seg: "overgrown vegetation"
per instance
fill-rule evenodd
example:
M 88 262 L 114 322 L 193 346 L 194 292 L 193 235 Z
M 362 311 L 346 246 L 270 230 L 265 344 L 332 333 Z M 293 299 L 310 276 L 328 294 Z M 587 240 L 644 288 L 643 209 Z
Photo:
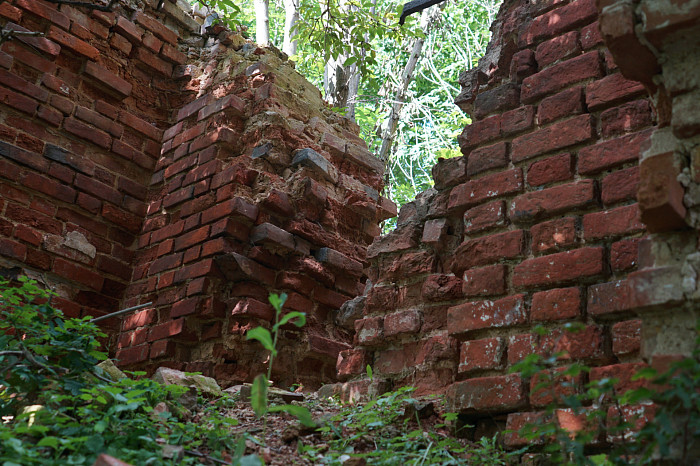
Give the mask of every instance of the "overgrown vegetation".
M 592 369 L 580 362 L 562 366 L 560 361 L 567 356 L 565 350 L 548 356 L 538 353 L 527 356 L 524 361 L 512 367 L 512 372 L 520 372 L 525 377 L 535 377 L 538 383 L 533 387 L 534 392 L 548 397 L 551 401 L 535 421 L 525 425 L 517 434 L 536 447 L 532 450 L 541 452 L 541 460 L 555 464 L 596 465 L 630 465 L 653 464 L 672 458 L 679 464 L 693 464 L 700 456 L 700 322 L 697 323 L 695 348 L 691 356 L 675 361 L 661 373 L 653 367 L 642 368 L 632 376 L 631 381 L 638 382 L 639 387 L 622 393 L 617 388 L 620 378 L 604 378 L 580 384 L 580 379 Z M 583 330 L 582 323 L 565 324 L 565 331 L 574 334 Z M 540 339 L 549 333 L 543 327 L 533 329 Z
M 582 386 L 578 381 L 591 368 L 577 363 L 562 365 L 565 354 L 531 355 L 512 369 L 539 381 L 533 391 L 550 396 L 551 402 L 536 421 L 517 432 L 529 445 L 517 451 L 504 451 L 499 436 L 472 441 L 456 438 L 457 414 L 445 412 L 438 399 L 415 399 L 409 386 L 356 405 L 325 404 L 333 407 L 332 417 L 312 416 L 308 408 L 320 406 L 312 399 L 303 405 L 275 405 L 267 400 L 268 377 L 261 375 L 250 404 L 259 416 L 291 414 L 303 422 L 305 435 L 297 435 L 299 457 L 313 464 L 344 464 L 351 459 L 378 465 L 470 464 L 501 465 L 517 463 L 523 453 L 529 452 L 535 464 L 613 465 L 652 464 L 672 457 L 677 464 L 691 464 L 699 456 L 700 424 L 700 325 L 696 349 L 692 356 L 675 362 L 661 374 L 648 367 L 638 372 L 633 379 L 647 382 L 634 390 L 618 394 L 615 379 L 592 380 Z M 117 380 L 95 365 L 106 357 L 98 349 L 102 332 L 87 319 L 68 319 L 50 305 L 51 294 L 24 277 L 16 287 L 0 281 L 0 465 L 34 465 L 91 464 L 99 453 L 106 453 L 133 464 L 263 464 L 260 457 L 252 453 L 265 446 L 267 433 L 256 439 L 257 429 L 248 431 L 229 415 L 242 402 L 228 395 L 212 399 L 179 386 L 164 386 L 137 373 Z M 270 352 L 270 366 L 276 354 L 276 331 L 285 324 L 303 325 L 303 315 L 282 312 L 284 297 L 272 296 L 276 317 L 271 330 L 261 329 L 248 333 Z M 565 327 L 572 332 L 581 331 L 581 325 L 570 324 Z M 539 327 L 535 331 L 544 336 L 547 332 Z M 581 422 L 561 422 L 564 418 Z

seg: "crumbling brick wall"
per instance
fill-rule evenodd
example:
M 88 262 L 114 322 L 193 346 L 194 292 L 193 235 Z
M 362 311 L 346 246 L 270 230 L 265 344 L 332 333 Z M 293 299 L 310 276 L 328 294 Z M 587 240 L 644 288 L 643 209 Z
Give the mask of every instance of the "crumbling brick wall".
M 648 231 L 642 223 L 636 197 L 640 178 L 639 155 L 648 148 L 657 116 L 643 85 L 622 75 L 601 37 L 594 0 L 532 2 L 506 0 L 493 27 L 493 39 L 478 68 L 461 75 L 462 92 L 456 102 L 473 118 L 459 139 L 464 156 L 438 162 L 433 171 L 435 186 L 401 209 L 396 231 L 375 241 L 369 250 L 371 289 L 352 304 L 364 308 L 364 317 L 356 322 L 355 348 L 342 352 L 337 365 L 340 377 L 356 379 L 338 387 L 348 395 L 370 384 L 363 376 L 366 364 L 372 365 L 375 385 L 415 385 L 419 392 L 445 391 L 453 409 L 463 414 L 479 433 L 493 425 L 516 430 L 549 401 L 534 389 L 535 381 L 508 370 L 529 354 L 565 352 L 558 364 L 563 367 L 577 360 L 593 367 L 588 378 L 618 377 L 620 391 L 633 386 L 629 378 L 640 365 L 641 321 L 627 298 L 626 278 L 639 269 L 638 249 Z M 571 321 L 584 324 L 583 331 L 569 335 L 563 328 Z M 505 439 L 509 446 L 523 445 L 524 440 L 513 434 Z M 532 328 L 539 325 L 548 331 L 540 338 Z
M 312 387 L 334 379 L 337 353 L 347 347 L 352 336 L 330 324 L 334 311 L 363 290 L 366 248 L 379 232 L 379 221 L 396 213 L 395 205 L 381 196 L 383 165 L 368 153 L 355 125 L 327 109 L 318 92 L 272 49 L 261 49 L 240 35 L 215 27 L 200 32 L 200 25 L 175 2 L 120 3 L 109 13 L 34 0 L 19 0 L 0 4 L 2 28 L 44 33 L 44 37 L 18 36 L 4 43 L 0 55 L 0 125 L 0 263 L 7 274 L 29 273 L 59 293 L 53 302 L 70 316 L 100 315 L 133 305 L 153 301 L 153 306 L 126 318 L 105 321 L 119 365 L 150 370 L 157 365 L 169 365 L 217 376 L 223 382 L 250 380 L 261 368 L 265 356 L 256 342 L 244 343 L 244 332 L 273 318 L 267 298 L 270 291 L 288 292 L 287 308 L 307 312 L 309 323 L 300 333 L 285 328 L 281 340 L 284 350 L 275 379 L 282 384 L 301 381 Z

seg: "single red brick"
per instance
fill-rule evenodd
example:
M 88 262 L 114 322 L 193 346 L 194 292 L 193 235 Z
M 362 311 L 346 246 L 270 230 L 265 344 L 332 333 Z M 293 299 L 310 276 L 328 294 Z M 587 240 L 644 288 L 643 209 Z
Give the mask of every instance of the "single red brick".
M 567 288 L 555 289 L 536 293 L 533 295 L 531 307 L 531 319 L 538 321 L 550 321 L 557 320 L 572 319 L 581 315 L 581 293 L 580 288 Z
M 639 130 L 652 125 L 652 112 L 650 104 L 647 99 L 644 99 L 626 103 L 616 107 L 605 110 L 601 114 L 601 124 L 602 136 L 605 138 Z
M 529 49 L 525 49 L 515 53 L 511 59 L 510 74 L 512 79 L 517 82 L 521 82 L 525 78 L 533 74 L 537 71 L 537 64 L 535 60 L 535 53 Z
M 501 115 L 501 131 L 504 136 L 509 136 L 532 128 L 534 124 L 534 118 L 535 112 L 533 106 L 522 106 L 520 108 L 506 112 Z
M 576 223 L 574 218 L 570 217 L 565 217 L 560 219 L 556 219 L 546 222 L 539 223 L 531 228 L 532 244 L 532 251 L 537 254 L 551 251 L 570 246 L 576 243 Z
M 562 91 L 552 96 L 543 99 L 538 108 L 537 118 L 540 125 L 544 125 L 551 122 L 562 118 L 580 114 L 584 112 L 584 88 L 581 86 Z
M 583 227 L 584 237 L 586 240 L 595 239 L 612 236 L 618 236 L 630 234 L 645 230 L 644 224 L 641 223 L 639 210 L 637 204 L 620 207 L 606 211 L 588 214 L 583 217 Z
M 184 317 L 159 324 L 150 329 L 148 337 L 148 341 L 151 342 L 172 337 L 183 337 L 187 338 L 189 332 L 186 327 Z
M 631 291 L 627 280 L 616 281 L 589 286 L 587 300 L 587 312 L 593 316 L 603 316 L 626 311 L 632 308 L 632 300 Z
M 495 201 L 469 209 L 465 212 L 464 217 L 465 233 L 474 233 L 498 226 L 503 225 L 505 220 L 505 203 L 502 201 Z
M 537 17 L 528 27 L 525 31 L 521 39 L 525 44 L 530 45 L 539 40 L 559 35 L 564 32 L 587 24 L 596 19 L 598 11 L 594 0 L 578 0 L 566 5 L 562 6 Z
M 514 448 L 532 445 L 542 444 L 545 439 L 538 438 L 532 439 L 521 434 L 521 432 L 530 432 L 532 428 L 537 428 L 549 420 L 545 413 L 541 412 L 530 412 L 526 413 L 510 413 L 507 418 L 506 425 L 506 430 L 503 439 L 505 445 L 510 448 Z M 523 460 L 527 461 L 525 455 L 523 455 Z
M 134 21 L 152 32 L 161 39 L 173 45 L 177 44 L 178 34 L 167 27 L 161 22 L 141 12 L 137 12 L 134 17 Z
M 579 152 L 579 172 L 582 174 L 592 174 L 630 162 L 637 161 L 640 155 L 648 148 L 650 141 L 651 130 L 643 131 L 583 148 Z
M 447 395 L 450 405 L 450 409 L 461 412 L 472 411 L 470 412 L 511 411 L 526 405 L 527 401 L 520 374 L 512 374 L 504 376 L 497 376 L 477 378 L 472 378 L 465 381 L 452 384 L 447 390 Z
M 637 237 L 632 239 L 627 239 L 616 242 L 611 245 L 610 262 L 613 272 L 616 272 L 628 270 L 636 266 L 638 262 L 639 246 L 641 240 Z
M 23 63 L 41 72 L 53 74 L 56 70 L 56 64 L 52 61 L 47 60 L 43 58 L 37 53 L 15 42 L 7 42 L 2 46 L 3 51 L 8 52 L 11 56 L 6 56 L 9 60 L 11 65 L 12 57 L 18 61 Z M 10 68 L 10 65 L 5 68 Z M 7 3 L 2 4 L 6 5 Z
M 6 86 L 14 89 L 42 102 L 46 102 L 48 98 L 48 92 L 44 89 L 41 88 L 10 72 L 0 68 L 0 83 Z
M 134 129 L 139 132 L 145 135 L 151 139 L 159 142 L 161 141 L 163 132 L 158 128 L 142 119 L 137 117 L 130 113 L 122 109 L 119 116 L 119 122 Z
M 20 22 L 22 14 L 21 10 L 18 9 L 6 2 L 3 2 L 0 6 L 0 15 L 16 23 Z
M 141 47 L 136 49 L 135 59 L 146 65 L 149 69 L 153 70 L 167 77 L 171 77 L 173 70 L 173 65 L 161 59 L 144 48 Z
M 69 29 L 70 25 L 70 21 L 67 16 L 57 10 L 56 6 L 47 3 L 39 0 L 19 0 L 14 4 L 20 8 L 30 12 L 59 26 L 64 29 Z
M 600 31 L 600 27 L 598 21 L 582 28 L 581 31 L 581 36 L 580 38 L 581 44 L 584 50 L 590 49 L 598 45 L 604 43 Z
M 187 55 L 182 52 L 169 44 L 164 44 L 161 51 L 161 56 L 168 61 L 177 65 L 184 65 L 187 61 Z M 236 97 L 235 95 L 230 97 Z
M 582 180 L 564 185 L 557 186 L 539 191 L 531 192 L 519 196 L 513 201 L 509 215 L 514 222 L 521 222 L 532 221 L 586 206 L 595 201 L 595 182 L 591 180 Z
M 122 201 L 123 195 L 118 191 L 112 187 L 102 183 L 94 179 L 78 173 L 75 180 L 75 187 L 81 190 L 93 195 L 98 198 L 108 201 L 116 205 L 120 205 Z
M 503 338 L 497 337 L 492 337 L 479 340 L 474 340 L 463 342 L 460 349 L 460 356 L 458 370 L 461 374 L 478 370 L 491 369 L 500 369 L 502 366 L 502 360 L 505 353 L 505 342 Z
M 449 196 L 448 208 L 451 209 L 474 206 L 488 199 L 514 193 L 521 191 L 523 186 L 522 171 L 520 168 L 497 173 L 464 183 L 453 188 Z
M 125 317 L 122 323 L 122 331 L 126 331 L 131 330 L 149 325 L 154 322 L 156 317 L 156 313 L 155 309 L 145 309 L 147 310 L 139 311 Z
M 437 263 L 435 254 L 428 251 L 419 251 L 417 252 L 410 252 L 397 256 L 383 257 L 380 261 L 381 278 L 388 281 L 392 281 L 401 278 L 407 278 L 411 276 L 434 273 Z
M 559 63 L 524 79 L 522 87 L 521 96 L 522 102 L 528 104 L 533 103 L 549 94 L 556 92 L 568 86 L 581 81 L 592 78 L 598 78 L 602 76 L 602 68 L 599 55 L 597 51 L 592 51 Z
M 544 42 L 539 45 L 536 50 L 536 61 L 541 69 L 559 60 L 580 54 L 581 50 L 579 43 L 579 33 L 576 31 L 572 31 Z
M 59 29 L 52 25 L 47 36 L 47 37 L 78 54 L 86 57 L 91 60 L 96 60 L 99 55 L 99 51 L 94 47 L 90 45 L 86 42 Z
M 92 78 L 105 88 L 114 93 L 121 98 L 127 97 L 131 94 L 132 84 L 119 77 L 108 70 L 92 62 L 87 62 L 85 69 L 85 74 Z M 117 118 L 115 116 L 111 118 Z
M 561 329 L 555 329 L 551 331 L 540 340 L 538 347 L 538 353 L 546 357 L 550 357 L 556 355 L 558 360 L 582 359 L 593 360 L 599 360 L 604 357 L 604 349 L 603 345 L 604 341 L 603 331 L 601 327 L 594 325 L 589 325 L 578 331 L 572 331 Z
M 476 266 L 485 265 L 496 262 L 503 259 L 510 259 L 518 257 L 524 254 L 524 239 L 525 235 L 523 230 L 515 230 L 497 234 L 481 237 L 463 242 L 457 249 L 454 254 L 450 268 L 456 275 L 460 275 L 466 270 Z
M 617 171 L 605 177 L 602 181 L 601 197 L 605 205 L 607 205 L 636 198 L 640 178 L 639 171 L 639 167 L 632 167 L 627 169 Z
M 67 261 L 61 258 L 57 258 L 54 262 L 54 272 L 63 277 L 71 281 L 75 281 L 85 285 L 95 290 L 101 291 L 104 279 L 101 275 L 76 264 Z
M 508 154 L 507 145 L 504 141 L 490 146 L 482 147 L 474 150 L 469 154 L 467 164 L 467 175 L 472 176 L 490 169 L 504 167 L 508 161 Z
M 466 126 L 458 139 L 461 148 L 463 152 L 467 149 L 477 146 L 496 139 L 501 135 L 501 115 L 496 115 L 485 119 L 473 122 L 471 125 Z
M 71 117 L 65 119 L 64 124 L 64 129 L 68 132 L 88 141 L 92 142 L 108 150 L 111 147 L 112 139 L 107 133 L 98 129 L 89 126 Z
M 35 101 L 27 97 L 4 88 L 0 88 L 0 102 L 32 116 L 39 106 L 39 104 Z
M 27 246 L 23 244 L 4 238 L 0 238 L 0 256 L 9 257 L 20 261 L 24 261 L 27 253 Z
M 527 172 L 527 181 L 530 186 L 537 186 L 560 181 L 568 180 L 573 178 L 573 169 L 574 161 L 570 153 L 565 153 L 541 160 L 530 165 Z
M 354 325 L 358 344 L 365 346 L 371 346 L 378 343 L 381 343 L 383 339 L 383 325 L 384 319 L 380 316 L 376 317 L 370 317 L 356 320 Z
M 135 45 L 140 45 L 142 38 L 143 33 L 141 29 L 131 22 L 124 17 L 123 16 L 119 16 L 114 27 L 115 31 L 128 39 L 132 43 Z
M 427 277 L 423 283 L 421 293 L 424 298 L 429 301 L 446 301 L 456 299 L 463 297 L 462 290 L 462 280 L 458 277 L 441 274 L 435 274 Z
M 148 343 L 143 345 L 135 346 L 118 350 L 116 354 L 117 364 L 120 366 L 126 366 L 134 364 L 145 361 L 148 357 L 149 353 L 149 347 Z
M 602 274 L 604 270 L 603 257 L 604 249 L 600 247 L 589 247 L 550 255 L 527 260 L 515 266 L 513 273 L 513 285 L 519 288 L 560 283 L 591 277 Z
M 519 162 L 545 153 L 550 152 L 592 140 L 594 136 L 594 129 L 591 123 L 591 116 L 587 114 L 559 122 L 539 130 L 532 133 L 526 134 L 515 139 L 512 144 L 512 153 L 511 157 L 514 162 Z
M 414 354 L 415 354 L 415 344 L 411 344 L 409 343 L 401 349 L 393 350 L 386 350 L 376 351 L 374 367 L 377 372 L 381 374 L 395 374 L 399 373 L 405 369 L 416 365 Z
M 76 197 L 76 191 L 72 188 L 63 184 L 37 174 L 29 172 L 23 179 L 21 183 L 25 186 L 48 195 L 52 197 L 69 203 L 73 203 Z
M 530 402 L 533 406 L 540 407 L 544 407 L 551 404 L 560 404 L 564 401 L 564 397 L 570 396 L 580 391 L 583 377 L 581 373 L 578 376 L 562 375 L 569 367 L 562 367 L 560 368 L 541 371 L 535 374 L 530 380 Z
M 685 190 L 678 180 L 678 176 L 680 172 L 680 162 L 678 156 L 675 152 L 667 152 L 662 154 L 646 157 L 640 164 L 640 183 L 637 196 L 641 213 L 641 219 L 646 225 L 649 231 L 655 233 L 683 229 L 687 227 L 685 219 L 686 213 L 686 208 L 683 201 Z
M 526 307 L 524 301 L 524 295 L 520 294 L 500 299 L 496 301 L 477 301 L 454 306 L 448 309 L 448 330 L 451 335 L 487 328 L 502 328 L 525 323 L 527 319 Z
M 343 350 L 339 353 L 336 366 L 338 377 L 342 380 L 346 380 L 352 376 L 364 374 L 366 369 L 365 370 L 368 360 L 368 355 L 365 350 L 357 349 Z
M 596 110 L 604 106 L 608 106 L 637 95 L 643 94 L 645 91 L 644 87 L 641 83 L 624 78 L 622 74 L 618 73 L 604 78 L 598 81 L 593 82 L 586 87 L 586 101 L 587 105 L 590 110 Z
M 421 314 L 416 310 L 408 310 L 385 315 L 383 327 L 385 336 L 390 337 L 405 334 L 415 334 L 420 330 L 421 324 Z
M 623 394 L 630 390 L 641 388 L 649 384 L 648 380 L 641 378 L 632 381 L 633 376 L 640 370 L 648 366 L 643 363 L 625 363 L 599 367 L 592 367 L 589 375 L 591 382 L 603 379 L 615 379 L 619 381 L 614 384 L 615 393 L 619 394 Z
M 612 330 L 613 352 L 617 356 L 635 353 L 640 350 L 641 344 L 642 321 L 637 319 L 627 321 L 619 322 L 613 325 Z
M 494 265 L 480 268 L 473 268 L 466 270 L 464 274 L 463 291 L 464 296 L 468 297 L 498 295 L 504 294 L 506 290 L 506 282 L 507 266 L 503 265 Z
M 472 116 L 475 120 L 480 120 L 492 113 L 503 113 L 504 110 L 509 110 L 519 106 L 519 87 L 513 83 L 507 83 L 496 87 L 493 87 L 477 94 L 473 107 Z

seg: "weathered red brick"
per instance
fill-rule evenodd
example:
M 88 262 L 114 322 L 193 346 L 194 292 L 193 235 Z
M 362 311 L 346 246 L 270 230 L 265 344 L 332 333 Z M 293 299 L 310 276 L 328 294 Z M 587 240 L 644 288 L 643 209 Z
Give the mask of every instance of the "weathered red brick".
M 524 239 L 525 235 L 523 230 L 515 230 L 493 235 L 486 236 L 463 242 L 456 250 L 450 268 L 457 275 L 461 275 L 464 271 L 473 267 L 496 262 L 503 259 L 512 259 L 521 256 L 524 252 Z
M 546 357 L 557 355 L 557 359 L 562 360 L 580 359 L 593 360 L 601 360 L 604 356 L 604 338 L 602 328 L 596 325 L 588 325 L 577 331 L 571 331 L 567 329 L 556 329 L 552 330 L 546 335 L 541 338 L 538 347 L 538 353 Z
M 521 96 L 523 103 L 530 104 L 547 95 L 558 91 L 572 84 L 591 78 L 597 78 L 602 76 L 602 68 L 599 55 L 597 51 L 592 51 L 557 64 L 524 79 L 522 87 Z
M 0 69 L 0 83 L 8 87 L 10 87 L 31 97 L 42 102 L 46 102 L 48 97 L 48 92 L 45 90 L 6 70 Z
M 606 110 L 601 113 L 601 133 L 604 138 L 608 138 L 614 136 L 639 130 L 652 125 L 652 112 L 650 102 L 646 99 L 626 103 L 617 107 L 611 108 Z
M 534 51 L 529 49 L 525 49 L 515 53 L 512 58 L 511 62 L 510 71 L 511 78 L 520 83 L 523 79 L 533 74 L 537 71 L 537 65 Z
M 378 317 L 372 317 L 355 320 L 355 329 L 358 345 L 371 346 L 381 342 L 383 338 L 383 325 L 384 319 L 380 316 Z
M 449 196 L 448 209 L 454 209 L 473 206 L 482 202 L 487 199 L 514 193 L 521 191 L 523 186 L 522 171 L 520 168 L 497 173 L 464 183 L 453 188 Z
M 685 220 L 686 208 L 683 201 L 685 190 L 678 180 L 678 176 L 680 172 L 680 162 L 677 155 L 673 151 L 645 158 L 640 164 L 640 182 L 637 196 L 641 213 L 641 219 L 646 225 L 649 232 L 661 232 L 687 228 Z
M 350 350 L 341 351 L 338 356 L 336 367 L 338 377 L 342 380 L 346 380 L 351 377 L 365 373 L 368 359 L 368 355 L 366 351 L 359 349 L 352 349 Z
M 573 178 L 573 170 L 574 160 L 570 153 L 564 153 L 541 160 L 530 165 L 527 172 L 527 181 L 530 186 L 538 186 L 559 181 L 569 180 Z
M 532 133 L 526 134 L 515 139 L 512 144 L 512 153 L 511 157 L 514 162 L 519 162 L 545 153 L 550 152 L 592 140 L 594 136 L 594 129 L 591 123 L 591 116 L 587 114 L 559 122 L 539 130 Z
M 128 20 L 122 16 L 118 16 L 114 30 L 129 40 L 133 44 L 138 46 L 141 42 L 143 34 L 142 30 L 133 23 Z
M 534 116 L 535 114 L 534 107 L 528 105 L 506 112 L 501 115 L 501 131 L 504 136 L 509 136 L 532 128 L 534 124 Z
M 603 379 L 616 379 L 618 382 L 614 384 L 615 394 L 624 394 L 625 392 L 643 387 L 649 384 L 648 380 L 644 378 L 640 378 L 636 380 L 632 380 L 633 376 L 640 370 L 647 365 L 643 363 L 625 363 L 599 367 L 592 367 L 589 375 L 591 382 Z
M 504 167 L 508 161 L 508 154 L 507 145 L 504 141 L 490 146 L 482 147 L 474 150 L 469 154 L 467 164 L 467 175 L 472 176 L 490 169 Z
M 0 238 L 0 255 L 21 261 L 25 260 L 27 252 L 27 246 L 23 244 L 10 240 L 11 239 Z
M 532 247 L 533 253 L 542 253 L 568 247 L 576 243 L 576 222 L 574 218 L 569 217 L 562 218 L 540 223 L 531 227 Z
M 57 10 L 56 6 L 50 4 L 39 0 L 19 0 L 14 4 L 18 7 L 34 14 L 59 26 L 64 29 L 68 29 L 70 26 L 70 21 L 67 16 Z
M 477 301 L 454 306 L 448 309 L 448 330 L 451 335 L 487 328 L 497 328 L 508 327 L 525 323 L 527 319 L 527 313 L 524 301 L 525 294 L 511 296 L 497 300 Z
M 593 82 L 586 87 L 586 104 L 590 110 L 596 110 L 604 106 L 608 106 L 627 99 L 634 96 L 643 94 L 645 90 L 642 84 L 636 81 L 629 80 L 623 77 L 621 73 L 608 76 L 598 81 Z
M 505 110 L 509 110 L 518 106 L 519 102 L 519 90 L 518 86 L 512 83 L 507 83 L 500 86 L 491 88 L 485 91 L 481 92 L 477 95 L 474 103 L 472 115 L 475 120 L 480 120 L 492 113 L 501 113 Z
M 641 344 L 642 321 L 638 319 L 615 323 L 612 328 L 612 349 L 614 354 L 619 356 L 626 355 L 638 352 L 640 350 Z
M 495 265 L 479 268 L 472 268 L 465 271 L 463 278 L 463 293 L 465 297 L 485 296 L 505 294 L 506 288 L 506 282 L 507 266 L 503 265 Z
M 388 314 L 384 319 L 383 329 L 385 337 L 390 337 L 405 334 L 414 334 L 418 332 L 421 326 L 421 314 L 416 310 L 407 310 Z
M 512 411 L 525 405 L 527 400 L 520 374 L 509 374 L 511 375 L 476 378 L 472 378 L 465 381 L 452 384 L 447 391 L 448 402 L 451 410 L 462 412 L 475 412 Z
M 538 107 L 537 119 L 541 126 L 559 119 L 583 113 L 584 109 L 584 89 L 581 85 L 560 92 L 552 96 L 543 99 Z
M 245 298 L 238 302 L 231 311 L 233 316 L 239 315 L 255 317 L 263 320 L 270 321 L 274 318 L 275 312 L 273 306 L 261 302 L 251 298 Z
M 586 50 L 590 49 L 604 42 L 603 41 L 600 31 L 600 27 L 598 21 L 582 28 L 581 31 L 581 35 L 580 39 L 583 49 Z
M 636 198 L 637 191 L 640 178 L 639 167 L 630 167 L 630 168 L 614 172 L 603 179 L 601 185 L 601 197 L 605 205 L 607 205 Z
M 36 101 L 27 97 L 4 88 L 0 88 L 0 102 L 30 115 L 33 115 L 39 105 Z
M 436 266 L 436 259 L 435 254 L 427 251 L 418 251 L 416 252 L 410 252 L 399 256 L 389 257 L 383 257 L 380 261 L 380 271 L 382 279 L 393 281 L 398 278 L 405 278 L 417 275 L 434 273 Z
M 462 290 L 462 279 L 458 277 L 441 274 L 435 274 L 427 277 L 423 283 L 421 292 L 423 297 L 429 301 L 447 301 L 463 297 Z
M 594 20 L 599 15 L 594 0 L 578 0 L 566 5 L 562 6 L 542 15 L 537 17 L 529 26 L 525 32 L 521 40 L 530 45 L 542 39 L 555 36 L 574 28 L 585 25 Z
M 76 191 L 72 188 L 63 184 L 35 173 L 30 172 L 22 179 L 22 184 L 27 187 L 45 194 L 53 198 L 69 203 L 73 203 L 76 197 Z
M 132 88 L 132 84 L 93 62 L 87 62 L 85 69 L 85 74 L 89 76 L 99 83 L 103 87 L 122 98 L 128 97 L 131 93 Z
M 626 239 L 616 242 L 611 245 L 610 258 L 610 264 L 613 272 L 616 272 L 628 270 L 636 266 L 638 262 L 639 246 L 641 240 L 637 237 L 632 239 Z
M 511 219 L 516 222 L 523 222 L 532 221 L 586 206 L 595 201 L 595 182 L 591 180 L 582 180 L 564 185 L 557 186 L 539 191 L 531 192 L 518 196 L 513 202 L 509 214 Z
M 587 312 L 593 316 L 600 316 L 611 315 L 629 310 L 632 306 L 631 292 L 629 284 L 625 279 L 617 281 L 599 284 L 589 287 L 587 299 Z
M 467 210 L 464 215 L 464 225 L 465 233 L 474 233 L 498 226 L 504 225 L 505 219 L 505 203 L 502 201 L 493 201 Z
M 462 150 L 466 155 L 465 150 L 485 143 L 497 139 L 501 134 L 501 115 L 496 115 L 485 119 L 474 122 L 466 127 L 458 138 L 459 143 Z
M 137 12 L 134 17 L 134 21 L 152 32 L 161 39 L 171 44 L 176 45 L 177 43 L 178 34 L 167 27 L 161 22 L 141 12 Z
M 567 288 L 555 289 L 536 293 L 533 295 L 531 307 L 531 319 L 538 321 L 547 321 L 571 319 L 578 317 L 581 313 L 581 293 L 580 288 Z
M 584 239 L 588 240 L 601 238 L 605 237 L 625 235 L 643 231 L 645 227 L 640 220 L 640 215 L 637 203 L 632 205 L 620 207 L 605 211 L 588 214 L 583 216 L 583 225 Z
M 16 23 L 20 22 L 22 14 L 21 10 L 18 9 L 6 2 L 3 2 L 0 6 L 0 15 Z
M 3 62 L 3 67 L 9 69 L 14 59 L 44 73 L 54 73 L 56 69 L 56 64 L 52 61 L 46 60 L 33 50 L 27 48 L 14 41 L 4 43 L 2 48 L 7 54 L 0 52 L 1 61 Z M 2 6 L 7 5 L 7 3 L 3 3 Z
M 145 361 L 148 357 L 149 353 L 149 344 L 142 344 L 144 345 L 134 346 L 118 350 L 116 354 L 117 365 L 122 366 L 127 366 L 141 362 Z
M 509 365 L 513 365 L 523 360 L 526 356 L 536 353 L 537 343 L 537 339 L 535 335 L 531 334 L 517 334 L 509 337 L 508 342 L 507 359 Z
M 541 69 L 559 60 L 580 54 L 581 50 L 579 43 L 579 33 L 576 31 L 572 31 L 544 42 L 539 45 L 536 50 L 536 60 Z
M 533 406 L 540 407 L 544 407 L 551 404 L 560 404 L 564 401 L 564 397 L 570 396 L 580 391 L 582 383 L 582 373 L 577 376 L 562 375 L 569 367 L 563 367 L 537 372 L 530 380 L 530 402 Z
M 97 49 L 86 42 L 55 27 L 52 25 L 47 36 L 51 40 L 56 42 L 78 54 L 86 57 L 91 60 L 96 60 L 99 55 L 99 51 Z
M 639 157 L 648 147 L 651 130 L 643 131 L 583 148 L 579 152 L 579 161 L 578 166 L 580 174 L 592 174 L 630 162 L 637 161 Z
M 121 110 L 119 117 L 119 122 L 134 129 L 139 132 L 145 135 L 151 139 L 158 142 L 162 141 L 162 131 L 153 125 L 140 118 L 133 115 L 125 110 Z
M 461 374 L 474 371 L 488 369 L 500 369 L 502 366 L 502 362 L 505 351 L 505 342 L 503 338 L 499 337 L 494 337 L 477 340 L 463 342 L 460 348 L 460 356 L 458 370 Z
M 78 282 L 98 291 L 102 289 L 104 278 L 99 274 L 61 258 L 55 258 L 53 271 L 59 275 L 69 280 Z
M 141 327 L 149 325 L 154 322 L 157 315 L 155 309 L 146 309 L 132 314 L 125 317 L 122 323 L 122 331 L 127 331 L 135 329 Z
M 515 266 L 512 279 L 515 287 L 526 287 L 566 282 L 601 275 L 604 271 L 604 264 L 603 259 L 604 249 L 600 247 L 589 247 L 550 255 L 527 260 Z

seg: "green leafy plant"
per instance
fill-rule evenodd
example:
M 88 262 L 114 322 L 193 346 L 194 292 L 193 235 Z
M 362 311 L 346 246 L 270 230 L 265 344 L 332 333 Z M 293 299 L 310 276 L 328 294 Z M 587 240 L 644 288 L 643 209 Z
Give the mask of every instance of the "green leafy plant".
M 278 355 L 277 344 L 280 328 L 289 323 L 302 328 L 306 322 L 306 317 L 305 313 L 294 311 L 282 315 L 282 309 L 288 296 L 284 293 L 280 295 L 272 294 L 268 298 L 275 311 L 275 321 L 272 327 L 271 331 L 261 326 L 247 331 L 246 340 L 257 340 L 269 353 L 268 369 L 267 374 L 260 374 L 255 377 L 251 389 L 251 404 L 257 416 L 264 419 L 263 437 L 266 437 L 267 412 L 285 412 L 297 417 L 303 425 L 311 427 L 315 426 L 308 409 L 301 406 L 288 404 L 273 406 L 269 406 L 268 391 L 274 358 Z
M 100 453 L 106 453 L 133 464 L 164 465 L 176 462 L 164 453 L 167 445 L 181 446 L 186 454 L 177 464 L 200 464 L 202 457 L 222 461 L 223 457 L 232 458 L 235 464 L 261 464 L 255 456 L 244 456 L 245 438 L 232 436 L 229 428 L 238 422 L 221 414 L 229 402 L 225 398 L 212 403 L 198 404 L 193 409 L 200 420 L 196 425 L 187 420 L 196 415 L 177 401 L 187 388 L 176 386 L 162 386 L 153 380 L 141 378 L 145 373 L 133 373 L 137 380 L 127 378 L 114 382 L 94 366 L 106 356 L 97 350 L 102 333 L 89 319 L 69 319 L 50 305 L 51 293 L 39 287 L 36 282 L 21 277 L 16 287 L 4 282 L 0 283 L 0 407 L 3 417 L 0 427 L 0 463 L 5 466 L 22 465 L 90 465 Z
M 647 381 L 642 387 L 620 394 L 615 388 L 619 380 L 611 378 L 589 381 L 577 392 L 575 379 L 591 370 L 580 362 L 558 368 L 557 363 L 564 353 L 549 355 L 531 354 L 510 370 L 520 372 L 525 377 L 537 377 L 533 392 L 547 393 L 551 400 L 535 422 L 529 423 L 519 430 L 518 435 L 528 441 L 546 463 L 586 465 L 622 465 L 655 464 L 661 460 L 674 459 L 685 465 L 700 452 L 700 327 L 699 321 L 695 348 L 692 355 L 675 362 L 663 374 L 651 367 L 643 368 L 632 377 L 633 381 L 643 379 Z M 606 453 L 593 454 L 590 447 L 604 432 L 609 439 L 615 440 Z M 567 429 L 558 418 L 563 412 L 582 421 L 577 429 Z M 580 325 L 569 325 L 566 330 L 573 332 L 580 330 Z M 541 327 L 534 330 L 537 335 L 544 336 L 547 332 Z M 614 418 L 609 420 L 609 411 Z

